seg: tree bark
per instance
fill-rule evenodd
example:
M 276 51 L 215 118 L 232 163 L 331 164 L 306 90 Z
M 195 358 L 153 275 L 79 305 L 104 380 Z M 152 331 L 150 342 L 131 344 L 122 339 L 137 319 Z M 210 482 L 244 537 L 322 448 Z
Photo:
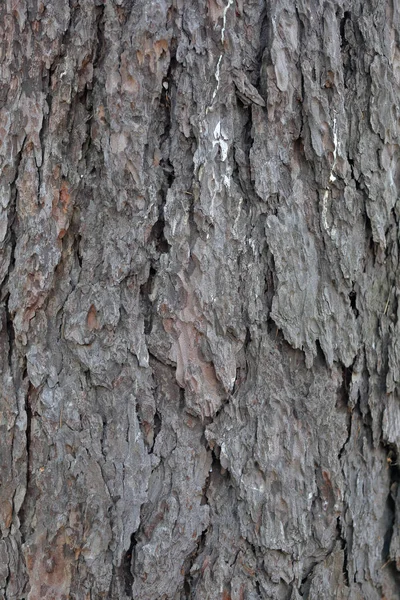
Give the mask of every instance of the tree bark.
M 399 240 L 400 4 L 395 0 L 3 0 L 0 6 L 0 378 L 1 426 L 0 449 L 0 597 L 9 600 L 108 599 L 289 600 L 393 600 L 400 597 L 400 506 L 398 454 L 400 441 Z

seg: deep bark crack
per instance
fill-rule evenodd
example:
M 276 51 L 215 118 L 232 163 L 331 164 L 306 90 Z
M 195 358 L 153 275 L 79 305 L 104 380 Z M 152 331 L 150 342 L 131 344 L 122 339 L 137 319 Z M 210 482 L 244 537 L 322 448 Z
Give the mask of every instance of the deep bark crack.
M 128 598 L 133 598 L 132 593 L 132 587 L 134 583 L 133 564 L 134 550 L 137 543 L 136 536 L 136 531 L 131 536 L 131 541 L 129 549 L 126 552 L 123 558 L 121 566 L 121 570 L 124 581 L 125 594 L 126 594 Z

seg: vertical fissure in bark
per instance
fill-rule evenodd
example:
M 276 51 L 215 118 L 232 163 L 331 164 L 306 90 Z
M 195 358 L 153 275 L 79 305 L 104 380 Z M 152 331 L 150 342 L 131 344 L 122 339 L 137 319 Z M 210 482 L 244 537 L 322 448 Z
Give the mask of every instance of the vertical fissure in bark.
M 5 317 L 8 341 L 8 365 L 12 374 L 13 372 L 13 356 L 15 348 L 15 333 L 14 329 L 13 322 L 9 309 L 9 294 L 8 292 L 5 302 Z
M 247 170 L 247 174 L 244 174 L 244 177 L 240 178 L 240 170 L 239 173 L 239 180 L 240 188 L 243 193 L 244 203 L 244 207 L 249 210 L 248 206 L 251 201 L 256 202 L 262 200 L 257 193 L 254 179 L 251 168 L 251 157 L 250 155 L 253 143 L 252 129 L 253 125 L 252 118 L 252 107 L 251 105 L 247 107 L 242 104 L 241 112 L 243 116 L 244 123 L 242 133 L 242 144 L 244 149 L 245 165 L 242 167 Z
M 343 571 L 345 585 L 348 587 L 350 586 L 349 572 L 348 567 L 348 545 L 342 522 L 342 518 L 338 515 L 337 522 L 337 537 L 340 543 L 340 546 L 343 551 Z
M 370 217 L 369 218 L 368 214 L 366 210 L 364 215 L 365 221 L 365 234 L 368 241 L 368 248 L 373 259 L 376 260 L 377 252 L 377 247 L 376 249 L 377 244 L 374 242 L 372 224 Z M 364 262 L 364 271 L 366 267 L 368 259 L 366 255 Z
M 107 453 L 105 448 L 107 433 L 107 420 L 105 416 L 103 414 L 102 419 L 102 431 L 100 441 L 101 452 L 104 460 L 105 462 L 107 459 Z
M 341 50 L 345 50 L 349 43 L 348 42 L 346 38 L 346 25 L 350 20 L 351 22 L 351 15 L 350 11 L 345 11 L 340 21 L 340 26 L 339 26 L 341 42 Z
M 258 60 L 257 60 L 259 68 L 261 68 L 262 63 L 264 56 L 265 49 L 269 49 L 271 36 L 270 31 L 271 24 L 270 19 L 270 8 L 269 3 L 266 2 L 264 8 L 262 12 L 261 19 L 260 36 L 259 43 Z
M 41 153 L 41 164 L 37 165 L 38 181 L 38 188 L 37 193 L 38 203 L 40 203 L 41 190 L 43 181 L 43 169 L 45 161 L 45 149 L 50 117 L 52 108 L 52 104 L 53 94 L 51 88 L 52 77 L 54 72 L 53 69 L 54 62 L 43 79 L 44 102 L 43 100 L 43 118 L 41 127 L 39 133 L 39 138 Z
M 26 452 L 27 456 L 26 475 L 26 489 L 24 501 L 19 511 L 20 525 L 20 529 L 23 542 L 25 541 L 24 536 L 24 532 L 26 535 L 27 529 L 26 516 L 26 504 L 30 499 L 30 490 L 32 467 L 32 454 L 31 450 L 33 414 L 31 400 L 32 402 L 32 395 L 34 391 L 33 385 L 29 381 L 27 391 L 25 397 L 26 427 Z M 28 378 L 25 370 L 24 379 Z
M 185 573 L 183 584 L 183 591 L 185 594 L 185 600 L 188 600 L 193 597 L 193 594 L 195 590 L 195 579 L 191 572 L 196 563 L 197 560 L 201 555 L 206 545 L 208 531 L 207 527 L 196 540 L 196 548 L 186 560 Z
M 5 290 L 6 296 L 6 310 L 8 315 L 7 322 L 12 322 L 11 316 L 9 313 L 8 302 L 10 294 L 9 286 L 8 285 L 10 276 L 14 269 L 15 263 L 15 252 L 17 241 L 17 233 L 16 229 L 18 225 L 17 209 L 18 195 L 17 182 L 19 175 L 20 167 L 25 146 L 26 140 L 26 136 L 25 136 L 20 149 L 15 158 L 13 179 L 10 183 L 10 188 L 11 192 L 10 197 L 10 206 L 8 212 L 8 244 L 10 248 L 10 256 L 9 263 L 5 280 L 1 285 L 2 297 Z
M 121 566 L 122 575 L 124 582 L 124 587 L 125 593 L 128 598 L 133 598 L 132 593 L 132 587 L 135 579 L 134 574 L 133 561 L 135 546 L 137 545 L 136 532 L 131 534 L 131 540 L 129 548 L 126 552 L 123 558 Z
M 154 239 L 156 249 L 159 254 L 165 254 L 169 252 L 170 246 L 164 234 L 165 220 L 164 216 L 165 198 L 159 206 L 158 219 L 153 226 L 151 234 L 153 241 Z
M 25 444 L 26 454 L 26 465 L 25 492 L 23 500 L 18 512 L 19 524 L 19 529 L 21 537 L 21 545 L 25 544 L 32 529 L 32 510 L 34 510 L 34 502 L 32 474 L 33 462 L 32 439 L 32 426 L 34 415 L 32 406 L 36 390 L 29 380 L 26 367 L 26 359 L 24 359 L 25 366 L 22 372 L 21 388 L 25 388 L 24 409 L 26 416 Z
M 273 299 L 275 294 L 276 288 L 276 273 L 274 259 L 273 254 L 268 247 L 267 253 L 268 259 L 268 269 L 266 270 L 265 279 L 264 296 L 266 303 L 268 319 L 270 319 L 270 316 L 272 308 Z
M 182 413 L 186 410 L 185 390 L 183 387 L 179 387 L 179 407 Z M 174 377 L 175 375 L 175 369 L 174 371 Z
M 168 145 L 168 156 L 161 159 L 160 165 L 164 174 L 164 180 L 161 192 L 161 201 L 159 205 L 159 214 L 157 222 L 153 225 L 152 236 L 155 240 L 156 248 L 159 254 L 169 253 L 170 246 L 164 235 L 165 217 L 164 213 L 168 190 L 172 187 L 175 179 L 175 172 L 173 164 L 170 159 L 171 150 L 170 146 L 171 142 L 170 138 L 172 123 L 172 108 L 173 96 L 175 93 L 174 85 L 175 87 L 174 77 L 175 71 L 178 65 L 174 54 L 172 54 L 167 74 L 163 81 L 160 102 L 160 106 L 164 111 L 164 118 L 165 126 L 164 131 L 160 139 L 160 148 L 162 149 L 164 145 Z
M 100 69 L 107 49 L 106 46 L 104 33 L 105 23 L 105 19 L 104 19 L 106 4 L 102 2 L 99 6 L 96 7 L 97 14 L 96 15 L 96 38 L 95 45 L 93 53 L 93 69 L 95 75 L 95 71 Z
M 255 590 L 257 594 L 259 599 L 262 600 L 263 598 L 262 590 L 261 589 L 261 585 L 258 579 L 256 579 L 255 582 Z
M 144 318 L 144 334 L 148 335 L 151 333 L 153 325 L 154 305 L 151 296 L 153 289 L 154 282 L 157 272 L 155 266 L 150 266 L 148 279 L 146 281 L 140 288 L 140 295 L 142 303 L 142 307 Z
M 350 395 L 352 379 L 357 357 L 355 357 L 353 363 L 348 367 L 342 364 L 342 384 L 338 394 L 338 400 L 336 405 L 337 409 L 346 411 L 346 425 L 347 433 L 345 441 L 339 449 L 338 455 L 338 459 L 343 479 L 343 481 L 347 481 L 345 465 L 347 459 L 346 454 L 346 449 L 351 440 L 353 419 L 352 418 L 352 409 L 350 399 Z M 350 588 L 350 580 L 348 560 L 349 560 L 349 543 L 347 535 L 350 535 L 351 525 L 348 526 L 346 536 L 346 528 L 343 521 L 345 512 L 345 501 L 342 507 L 342 514 L 337 517 L 337 521 L 336 528 L 338 541 L 343 552 L 343 566 L 342 571 L 344 578 L 344 584 Z
M 153 452 L 157 437 L 159 434 L 161 430 L 162 426 L 162 418 L 161 413 L 157 410 L 156 410 L 154 415 L 153 422 L 153 442 L 151 447 L 149 451 L 151 453 Z
M 351 308 L 356 318 L 359 316 L 359 311 L 357 307 L 357 293 L 354 288 L 354 281 L 352 289 L 349 294 L 349 299 Z

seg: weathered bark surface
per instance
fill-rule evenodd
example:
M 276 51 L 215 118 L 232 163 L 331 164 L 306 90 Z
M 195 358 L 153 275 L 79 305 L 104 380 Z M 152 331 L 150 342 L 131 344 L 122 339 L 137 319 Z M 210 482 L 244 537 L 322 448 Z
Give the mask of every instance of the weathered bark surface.
M 396 0 L 5 0 L 0 3 L 0 279 L 1 283 L 0 596 L 9 600 L 92 599 L 291 599 L 392 600 L 400 597 L 400 501 L 397 460 L 400 441 L 399 187 L 400 7 Z

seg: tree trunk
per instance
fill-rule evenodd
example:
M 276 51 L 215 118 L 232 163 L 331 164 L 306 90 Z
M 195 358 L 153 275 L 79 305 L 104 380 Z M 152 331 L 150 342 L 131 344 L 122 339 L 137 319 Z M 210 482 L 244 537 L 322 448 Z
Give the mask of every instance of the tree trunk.
M 0 5 L 0 192 L 1 370 L 0 597 L 9 600 L 107 599 L 288 600 L 393 600 L 400 597 L 400 505 L 398 455 L 400 440 L 399 176 L 400 8 L 396 0 L 5 0 Z

